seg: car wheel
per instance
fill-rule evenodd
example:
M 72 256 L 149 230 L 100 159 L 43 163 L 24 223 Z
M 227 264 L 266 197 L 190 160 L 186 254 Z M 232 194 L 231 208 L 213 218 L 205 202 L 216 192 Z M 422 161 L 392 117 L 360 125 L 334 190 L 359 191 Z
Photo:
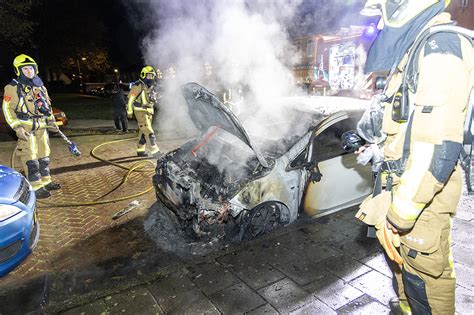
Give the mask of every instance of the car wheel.
M 289 218 L 289 212 L 287 208 L 283 205 L 278 203 L 273 202 L 271 203 L 266 203 L 258 206 L 251 210 L 243 225 L 242 224 L 243 231 L 242 240 L 249 240 L 265 234 L 269 233 L 278 227 L 284 225 L 288 223 L 286 218 Z

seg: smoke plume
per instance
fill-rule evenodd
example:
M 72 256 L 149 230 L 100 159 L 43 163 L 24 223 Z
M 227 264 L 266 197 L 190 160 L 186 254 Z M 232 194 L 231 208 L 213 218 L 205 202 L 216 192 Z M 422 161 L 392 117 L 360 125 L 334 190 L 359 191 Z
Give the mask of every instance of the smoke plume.
M 317 3 L 307 0 L 201 0 L 197 1 L 179 0 L 136 0 L 142 17 L 136 19 L 150 28 L 142 43 L 142 49 L 145 63 L 158 67 L 163 73 L 165 94 L 161 100 L 157 123 L 154 127 L 158 132 L 158 136 L 171 133 L 180 136 L 191 136 L 197 133 L 187 113 L 188 109 L 178 88 L 183 84 L 191 81 L 198 82 L 214 93 L 222 92 L 224 88 L 239 88 L 245 91 L 245 101 L 232 109 L 239 114 L 239 119 L 250 134 L 266 138 L 278 139 L 294 133 L 292 125 L 279 122 L 293 122 L 295 117 L 288 117 L 288 111 L 283 110 L 274 100 L 297 93 L 290 68 L 298 61 L 296 49 L 292 46 L 289 34 L 297 34 L 296 30 L 311 29 L 312 34 L 320 34 L 331 26 L 335 28 L 339 28 L 338 20 L 348 21 L 339 12 L 345 12 L 341 7 L 354 7 L 355 1 L 334 0 L 332 4 L 327 0 Z M 234 94 L 231 102 L 238 102 L 238 97 Z M 206 72 L 212 72 L 212 76 L 207 76 Z M 268 124 L 273 126 L 270 131 Z

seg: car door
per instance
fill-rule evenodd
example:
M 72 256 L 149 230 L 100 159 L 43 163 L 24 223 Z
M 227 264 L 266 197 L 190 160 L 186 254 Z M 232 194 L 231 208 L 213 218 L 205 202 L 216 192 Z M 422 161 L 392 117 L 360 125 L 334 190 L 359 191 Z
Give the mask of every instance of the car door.
M 310 163 L 318 167 L 322 177 L 319 182 L 309 182 L 305 194 L 303 207 L 306 213 L 313 216 L 319 216 L 337 211 L 360 203 L 372 190 L 372 173 L 370 165 L 363 166 L 357 163 L 355 154 L 345 152 L 342 148 L 341 137 L 342 133 L 348 130 L 354 129 L 362 114 L 359 110 L 352 112 L 342 112 L 332 116 L 322 123 L 317 129 L 309 146 L 307 158 Z

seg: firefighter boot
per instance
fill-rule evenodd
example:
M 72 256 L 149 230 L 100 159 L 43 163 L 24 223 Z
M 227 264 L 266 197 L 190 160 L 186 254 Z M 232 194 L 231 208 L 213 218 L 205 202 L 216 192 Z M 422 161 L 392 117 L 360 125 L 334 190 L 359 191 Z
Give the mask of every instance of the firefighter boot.
M 51 194 L 46 188 L 42 187 L 35 191 L 36 200 L 37 199 L 43 199 L 47 198 L 51 196 Z
M 153 158 L 159 158 L 163 155 L 162 154 L 159 150 L 159 148 L 156 143 L 156 137 L 152 132 L 149 136 L 149 141 L 151 146 L 150 150 L 150 154 L 151 154 Z
M 148 155 L 145 150 L 146 148 L 146 141 L 145 136 L 144 134 L 140 132 L 141 135 L 137 146 L 137 156 L 141 157 L 145 157 L 148 156 Z
M 411 309 L 407 302 L 406 301 L 402 301 L 397 297 L 392 297 L 389 302 L 389 306 L 391 311 L 391 314 L 396 315 L 410 315 L 412 314 Z
M 44 185 L 44 188 L 49 191 L 54 190 L 58 190 L 62 187 L 61 186 L 59 183 L 52 182 L 48 183 L 45 187 Z

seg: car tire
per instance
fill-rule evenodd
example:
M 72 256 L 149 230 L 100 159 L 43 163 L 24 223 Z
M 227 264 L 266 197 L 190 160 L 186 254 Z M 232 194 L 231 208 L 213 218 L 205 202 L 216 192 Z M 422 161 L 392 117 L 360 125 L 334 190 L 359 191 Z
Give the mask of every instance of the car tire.
M 250 211 L 241 227 L 242 240 L 249 240 L 271 232 L 277 228 L 285 225 L 289 223 L 289 210 L 285 205 L 275 202 L 267 202 L 254 208 Z

